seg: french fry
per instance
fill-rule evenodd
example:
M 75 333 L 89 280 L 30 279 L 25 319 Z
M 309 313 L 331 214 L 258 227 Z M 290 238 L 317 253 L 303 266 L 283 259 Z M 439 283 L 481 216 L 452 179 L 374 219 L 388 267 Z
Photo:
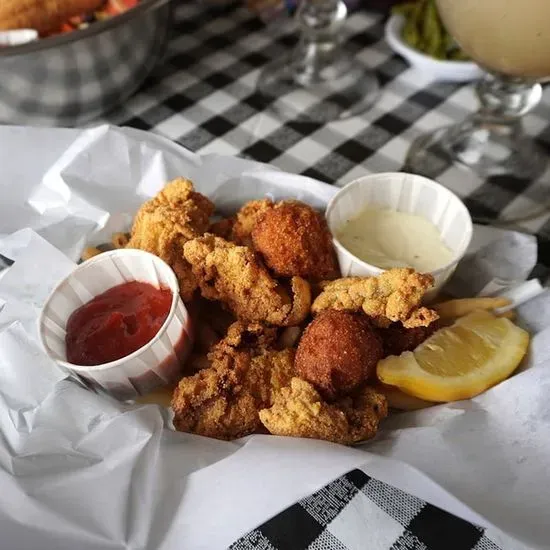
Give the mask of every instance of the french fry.
M 81 256 L 82 261 L 85 261 L 89 259 L 102 253 L 102 251 L 95 247 L 88 247 L 86 248 L 85 248 Z
M 128 234 L 121 232 L 117 232 L 119 233 L 114 233 L 111 238 L 111 242 L 114 248 L 116 249 L 120 249 L 125 248 L 129 241 L 129 236 Z
M 515 310 L 509 310 L 502 313 L 497 314 L 497 317 L 506 318 L 512 321 L 516 320 L 517 314 Z
M 482 297 L 478 298 L 470 298 L 450 300 L 431 306 L 439 315 L 441 319 L 447 319 L 461 317 L 480 309 L 488 311 L 499 308 L 508 306 L 512 303 L 509 299 L 501 297 Z

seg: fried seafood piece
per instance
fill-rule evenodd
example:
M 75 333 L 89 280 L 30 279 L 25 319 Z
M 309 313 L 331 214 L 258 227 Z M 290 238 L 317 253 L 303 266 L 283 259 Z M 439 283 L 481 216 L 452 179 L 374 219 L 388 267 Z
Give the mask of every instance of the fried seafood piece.
M 212 223 L 207 232 L 228 240 L 232 240 L 233 228 L 235 224 L 235 220 L 232 218 L 222 218 L 217 221 Z
M 181 177 L 173 180 L 166 184 L 164 188 L 154 197 L 143 205 L 143 207 L 151 206 L 155 208 L 161 206 L 166 206 L 176 211 L 179 216 L 178 220 L 182 227 L 182 234 L 189 239 L 193 238 L 206 232 L 210 224 L 209 219 L 214 211 L 214 204 L 205 196 L 194 190 L 193 183 L 189 180 Z
M 263 212 L 257 220 L 252 230 L 252 240 L 254 249 L 261 255 L 266 264 L 277 276 L 286 277 L 298 276 L 314 281 L 333 279 L 341 276 L 334 248 L 332 242 L 332 237 L 324 217 L 310 206 L 302 202 L 289 200 L 281 202 Z
M 277 329 L 257 322 L 248 323 L 241 321 L 236 321 L 229 326 L 224 337 L 214 349 L 213 352 L 232 350 L 240 350 L 244 349 L 248 351 L 253 355 L 257 355 L 267 349 L 271 348 L 276 344 L 278 333 Z
M 197 227 L 198 225 L 202 225 L 202 231 L 205 231 L 209 221 L 208 219 L 214 211 L 214 204 L 204 195 L 195 191 L 192 181 L 185 178 L 180 177 L 172 180 L 165 185 L 150 202 L 158 205 L 162 204 L 185 210 L 185 214 L 191 226 Z M 208 218 L 203 214 L 208 213 Z
M 268 199 L 247 201 L 236 214 L 234 225 L 232 231 L 231 240 L 238 244 L 251 245 L 251 237 L 252 231 L 260 217 L 266 212 L 274 207 L 274 203 Z
M 259 414 L 261 421 L 271 434 L 285 436 L 320 439 L 343 444 L 350 444 L 372 438 L 377 432 L 379 423 L 387 414 L 387 405 L 385 397 L 370 387 L 363 387 L 353 395 L 331 404 L 325 402 L 313 385 L 299 378 L 293 377 L 289 386 L 276 393 L 272 407 L 261 410 Z
M 210 301 L 195 295 L 192 300 L 186 304 L 186 308 L 192 320 L 195 334 L 194 353 L 205 355 L 225 336 L 230 325 L 236 321 L 235 315 L 223 308 L 221 302 Z M 186 366 L 190 363 L 188 359 Z
M 421 326 L 408 329 L 398 322 L 392 323 L 389 327 L 377 329 L 382 342 L 384 353 L 384 357 L 391 355 L 399 355 L 406 351 L 412 351 L 422 343 L 442 326 L 440 320 L 436 320 L 426 327 Z
M 377 362 L 383 358 L 382 341 L 364 314 L 333 310 L 326 310 L 315 318 L 306 328 L 299 342 L 296 354 L 295 364 L 297 375 L 309 382 L 329 401 L 344 396 L 365 382 L 375 374 Z
M 193 190 L 193 184 L 188 180 L 179 178 L 167 184 L 164 189 L 152 199 L 144 203 L 137 213 L 132 227 L 131 236 L 125 248 L 136 248 L 153 253 L 168 263 L 172 268 L 177 276 L 180 287 L 180 293 L 184 301 L 190 301 L 197 286 L 197 282 L 189 264 L 183 257 L 182 248 L 185 242 L 201 235 L 208 229 L 210 216 L 214 210 L 214 206 L 209 199 Z
M 277 351 L 270 348 L 276 337 L 276 330 L 257 324 L 248 325 L 238 322 L 231 326 L 226 337 L 214 347 L 208 355 L 210 367 L 201 370 L 193 376 L 183 378 L 174 392 L 171 405 L 174 411 L 174 425 L 177 430 L 227 440 L 242 437 L 262 429 L 258 413 L 260 409 L 271 406 L 274 394 L 289 383 L 294 373 L 294 351 L 290 349 Z
M 211 363 L 208 358 L 206 354 L 200 353 L 192 353 L 187 360 L 185 364 L 185 374 L 190 375 L 195 373 L 199 371 L 210 367 Z
M 1 0 L 0 5 L 0 30 L 29 29 L 35 29 L 42 35 L 58 30 L 61 26 L 72 18 L 85 14 L 90 14 L 99 9 L 104 2 L 100 0 Z
M 406 329 L 421 326 L 427 326 L 439 317 L 436 312 L 425 307 L 419 307 L 423 296 L 427 290 L 433 286 L 433 277 L 429 274 L 420 274 L 410 268 L 395 268 L 384 272 L 376 277 L 352 277 L 335 280 L 323 285 L 323 291 L 315 300 L 312 306 L 312 313 L 318 313 L 323 310 L 328 309 L 355 311 L 364 311 L 373 321 L 377 326 L 386 327 L 392 322 L 400 321 Z
M 215 332 L 217 333 L 220 339 L 225 336 L 229 327 L 237 320 L 233 313 L 226 309 L 221 302 L 208 300 L 200 296 L 194 298 L 193 302 L 186 305 L 197 325 L 206 325 Z
M 250 248 L 243 246 L 239 246 L 213 235 L 208 234 L 202 237 L 188 241 L 184 246 L 184 257 L 191 265 L 193 273 L 197 280 L 203 297 L 212 300 L 223 301 L 235 315 L 241 320 L 263 322 L 280 326 L 291 326 L 300 324 L 309 314 L 311 302 L 311 290 L 308 282 L 295 276 L 291 281 L 291 291 L 286 290 L 285 286 L 272 277 Z

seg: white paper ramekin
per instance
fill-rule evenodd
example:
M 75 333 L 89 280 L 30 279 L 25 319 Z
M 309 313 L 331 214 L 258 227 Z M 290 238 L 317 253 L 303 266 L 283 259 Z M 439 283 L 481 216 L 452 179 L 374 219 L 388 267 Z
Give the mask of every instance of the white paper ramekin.
M 190 317 L 180 297 L 177 279 L 171 268 L 159 258 L 147 252 L 131 249 L 123 249 L 102 253 L 81 264 L 53 290 L 42 310 L 39 320 L 39 333 L 42 345 L 47 353 L 62 368 L 95 386 L 99 386 L 118 399 L 131 399 L 164 385 L 173 384 L 181 377 L 183 364 L 192 346 L 193 333 Z M 72 312 L 96 296 L 117 285 L 132 281 L 147 282 L 157 287 L 166 286 L 172 291 L 171 309 L 165 322 L 155 337 L 141 348 L 121 359 L 96 366 L 80 366 L 67 362 L 65 340 L 67 321 Z
M 419 215 L 430 221 L 439 229 L 443 242 L 454 254 L 450 262 L 431 272 L 435 280 L 434 288 L 426 295 L 427 300 L 433 298 L 453 273 L 458 263 L 466 253 L 472 237 L 473 228 L 471 218 L 467 209 L 460 199 L 446 188 L 436 182 L 422 176 L 404 173 L 382 173 L 362 177 L 353 181 L 341 189 L 331 200 L 326 211 L 326 217 L 331 233 L 335 236 L 346 220 L 354 217 L 368 206 L 394 210 Z M 385 270 L 361 260 L 350 252 L 334 236 L 334 243 L 343 276 L 377 276 Z

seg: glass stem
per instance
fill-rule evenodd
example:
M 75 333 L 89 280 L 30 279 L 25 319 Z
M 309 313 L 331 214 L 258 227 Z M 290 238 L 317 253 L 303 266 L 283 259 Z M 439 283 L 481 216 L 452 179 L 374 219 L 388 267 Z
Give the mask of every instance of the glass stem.
M 342 0 L 302 0 L 296 16 L 301 32 L 300 41 L 295 51 L 295 59 L 300 61 L 302 69 L 298 79 L 302 85 L 308 85 L 328 78 L 324 73 L 327 68 L 334 65 L 340 54 L 340 46 L 342 41 L 341 28 L 347 16 L 347 8 Z
M 533 109 L 541 101 L 542 91 L 540 84 L 526 82 L 514 79 L 510 79 L 488 75 L 479 81 L 476 87 L 476 92 L 481 105 L 479 110 L 474 116 L 474 123 L 494 133 L 513 135 L 518 134 L 522 131 L 521 124 L 521 117 Z

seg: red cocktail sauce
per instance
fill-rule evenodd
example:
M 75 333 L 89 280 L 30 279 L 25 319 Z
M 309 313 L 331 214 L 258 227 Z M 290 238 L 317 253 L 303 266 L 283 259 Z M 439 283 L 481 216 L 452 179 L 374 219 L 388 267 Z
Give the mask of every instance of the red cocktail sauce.
M 66 331 L 66 345 L 67 361 L 75 365 L 92 366 L 107 363 L 127 356 L 142 347 L 154 338 L 166 320 L 171 309 L 172 291 L 167 288 L 157 288 L 148 283 L 133 281 L 116 286 L 99 295 L 73 312 L 69 318 Z

